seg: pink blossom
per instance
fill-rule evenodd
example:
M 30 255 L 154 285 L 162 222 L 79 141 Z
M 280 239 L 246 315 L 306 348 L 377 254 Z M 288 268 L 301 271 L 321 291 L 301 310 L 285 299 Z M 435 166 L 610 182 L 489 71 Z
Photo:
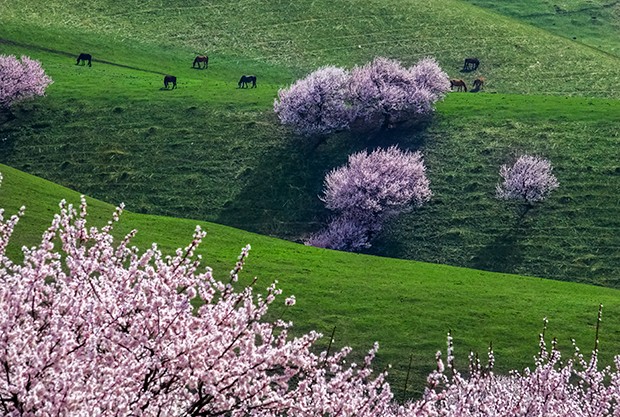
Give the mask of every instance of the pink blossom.
M 352 114 L 347 102 L 347 88 L 349 77 L 348 72 L 342 68 L 327 66 L 314 71 L 305 78 L 297 81 L 287 89 L 279 89 L 278 98 L 274 103 L 274 110 L 283 124 L 290 126 L 298 133 L 306 136 L 331 133 L 348 129 Z
M 26 56 L 21 56 L 21 61 L 12 55 L 0 55 L 0 108 L 9 108 L 16 102 L 30 98 L 34 96 L 43 96 L 47 87 L 53 82 L 50 77 L 46 75 L 39 61 L 33 60 Z
M 521 201 L 529 205 L 544 200 L 548 195 L 552 191 L 559 187 L 559 182 L 553 174 L 551 164 L 548 160 L 535 156 L 521 155 L 512 166 L 504 165 L 500 168 L 500 174 L 503 180 L 496 187 L 496 194 L 498 198 L 507 200 L 511 199 Z

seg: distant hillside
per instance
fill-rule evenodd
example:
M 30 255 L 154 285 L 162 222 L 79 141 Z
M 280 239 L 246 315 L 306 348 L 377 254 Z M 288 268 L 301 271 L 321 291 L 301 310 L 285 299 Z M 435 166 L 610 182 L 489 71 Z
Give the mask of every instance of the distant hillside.
M 116 228 L 119 238 L 135 227 L 139 231 L 134 243 L 143 250 L 156 241 L 166 254 L 188 243 L 197 222 L 209 233 L 199 251 L 204 257 L 204 264 L 214 267 L 215 275 L 225 278 L 242 246 L 250 242 L 252 249 L 242 276 L 246 283 L 258 276 L 257 289 L 264 288 L 277 279 L 286 296 L 296 294 L 298 304 L 283 317 L 295 322 L 294 331 L 300 333 L 315 329 L 327 335 L 317 347 L 327 349 L 327 338 L 335 326 L 335 349 L 349 344 L 355 349 L 351 360 L 359 360 L 376 340 L 381 344 L 376 370 L 383 369 L 391 362 L 390 379 L 395 393 L 401 398 L 410 355 L 414 356 L 408 396 L 419 395 L 425 383 L 425 376 L 434 366 L 434 355 L 437 350 L 445 350 L 446 333 L 451 329 L 455 338 L 456 360 L 459 369 L 466 369 L 467 355 L 471 349 L 484 356 L 489 342 L 493 342 L 499 372 L 532 365 L 543 317 L 548 317 L 550 323 L 547 335 L 558 338 L 559 346 L 568 357 L 572 351 L 570 339 L 574 338 L 585 353 L 593 346 L 598 303 L 605 304 L 600 341 L 603 363 L 610 363 L 613 354 L 620 352 L 620 309 L 617 290 L 571 283 L 501 274 L 437 265 L 317 249 L 249 233 L 216 224 L 124 212 Z M 35 244 L 57 210 L 61 198 L 73 203 L 79 203 L 78 193 L 7 167 L 0 165 L 4 180 L 0 188 L 0 208 L 6 208 L 5 215 L 13 215 L 23 203 L 27 206 L 25 215 L 17 227 L 10 251 L 13 257 L 18 257 L 18 247 Z M 88 198 L 90 224 L 103 225 L 113 210 L 110 205 Z M 281 317 L 281 303 L 272 307 L 273 317 Z
M 536 0 L 515 0 L 498 2 L 494 0 L 465 0 L 469 3 L 489 9 L 541 28 L 558 35 L 620 57 L 620 2 L 616 0 L 567 0 L 560 2 L 548 0 L 544 1 Z
M 390 56 L 410 64 L 427 55 L 435 56 L 451 75 L 457 75 L 465 56 L 478 56 L 482 62 L 480 70 L 489 80 L 489 88 L 503 93 L 538 93 L 618 97 L 617 80 L 620 76 L 618 57 L 609 56 L 567 39 L 457 0 L 347 0 L 335 2 L 327 0 L 308 1 L 240 0 L 233 3 L 223 0 L 122 1 L 118 0 L 75 1 L 47 0 L 14 0 L 0 5 L 0 37 L 25 39 L 57 48 L 63 46 L 88 47 L 95 57 L 106 59 L 104 42 L 97 44 L 96 36 L 124 44 L 141 43 L 161 45 L 185 54 L 188 64 L 193 57 L 188 52 L 212 54 L 212 67 L 217 68 L 229 59 L 251 66 L 281 66 L 294 69 L 298 76 L 325 64 L 351 65 L 364 62 L 377 55 Z

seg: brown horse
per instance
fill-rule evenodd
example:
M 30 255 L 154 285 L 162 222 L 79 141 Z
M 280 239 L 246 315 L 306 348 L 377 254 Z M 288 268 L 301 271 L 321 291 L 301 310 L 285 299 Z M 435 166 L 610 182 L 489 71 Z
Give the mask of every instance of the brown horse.
M 466 93 L 467 91 L 466 83 L 461 79 L 451 79 L 450 82 L 450 87 L 452 91 L 453 87 L 457 87 L 457 91 L 459 92 L 464 90 Z
M 462 71 L 463 72 L 473 71 L 477 69 L 480 63 L 479 59 L 477 58 L 466 58 L 464 61 L 464 65 Z
M 473 82 L 473 89 L 470 91 L 475 92 L 476 92 L 481 90 L 484 84 L 485 78 L 483 77 L 477 77 Z
M 79 65 L 81 61 L 82 65 L 86 65 L 86 61 L 88 61 L 88 66 L 91 67 L 92 67 L 92 56 L 89 54 L 84 53 L 80 53 L 77 59 L 76 65 Z
M 177 86 L 177 79 L 175 76 L 169 75 L 165 75 L 164 78 L 164 88 L 167 89 L 169 84 L 172 84 L 172 89 L 175 89 Z
M 252 87 L 250 88 L 256 88 L 256 80 L 257 80 L 256 76 L 252 75 L 247 76 L 243 75 L 240 79 L 238 83 L 238 88 L 247 88 L 247 86 L 251 83 L 252 83 Z
M 196 56 L 192 65 L 193 68 L 197 67 L 195 66 L 197 65 L 200 70 L 201 67 L 200 62 L 204 63 L 204 66 L 205 70 L 208 66 L 208 62 L 209 60 L 208 56 L 204 55 L 206 56 Z

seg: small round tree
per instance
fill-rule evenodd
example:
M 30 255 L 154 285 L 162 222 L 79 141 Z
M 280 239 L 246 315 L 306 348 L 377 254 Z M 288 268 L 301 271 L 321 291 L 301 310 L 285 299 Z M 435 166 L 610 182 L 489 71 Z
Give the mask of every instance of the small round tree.
M 0 109 L 8 110 L 16 102 L 36 96 L 43 96 L 47 87 L 53 82 L 51 78 L 46 75 L 39 61 L 33 60 L 26 56 L 21 56 L 21 61 L 12 55 L 0 55 Z
M 311 73 L 305 78 L 297 81 L 287 89 L 279 89 L 278 98 L 274 102 L 274 109 L 282 124 L 292 127 L 296 133 L 307 136 L 328 134 L 348 129 L 351 118 L 351 110 L 347 102 L 348 72 L 341 68 L 330 66 L 326 66 Z
M 419 207 L 431 199 L 431 192 L 421 152 L 402 151 L 394 146 L 387 149 L 378 149 L 370 153 L 360 152 L 349 156 L 348 164 L 333 170 L 326 175 L 322 199 L 328 209 L 335 211 L 337 215 L 329 224 L 326 229 L 312 236 L 306 243 L 313 246 L 342 250 L 357 250 L 370 246 L 371 237 L 381 230 L 383 222 L 388 218 L 413 207 Z
M 403 151 L 393 146 L 387 149 L 378 149 L 370 153 L 364 152 L 356 153 L 349 156 L 347 165 L 333 170 L 327 174 L 324 182 L 325 186 L 322 198 L 328 209 L 341 213 L 354 213 L 361 218 L 375 218 L 398 213 L 411 207 L 419 207 L 430 200 L 432 194 L 430 189 L 422 154 L 418 152 Z
M 551 164 L 548 160 L 536 156 L 522 155 L 511 165 L 503 165 L 500 169 L 500 173 L 502 180 L 496 187 L 496 194 L 497 198 L 505 200 L 515 200 L 524 204 L 524 212 L 528 211 L 536 202 L 543 201 L 551 191 L 555 190 L 559 186 L 559 182 L 552 172 L 553 169 Z

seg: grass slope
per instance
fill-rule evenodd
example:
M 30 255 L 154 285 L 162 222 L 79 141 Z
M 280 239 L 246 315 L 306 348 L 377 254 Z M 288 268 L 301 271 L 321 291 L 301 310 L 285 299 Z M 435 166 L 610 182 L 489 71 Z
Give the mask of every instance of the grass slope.
M 498 2 L 493 0 L 465 0 L 471 3 L 523 21 L 556 34 L 607 52 L 616 56 L 620 56 L 620 2 L 605 0 L 566 0 L 559 3 L 552 0 L 526 0 Z
M 316 329 L 328 335 L 336 326 L 335 347 L 351 345 L 358 360 L 376 339 L 381 345 L 376 368 L 383 369 L 389 362 L 393 365 L 390 378 L 395 392 L 401 397 L 410 353 L 413 357 L 412 376 L 407 396 L 419 395 L 427 374 L 434 366 L 434 352 L 444 350 L 447 330 L 452 329 L 455 338 L 457 362 L 462 369 L 466 369 L 466 357 L 471 349 L 483 355 L 490 341 L 494 344 L 499 371 L 530 366 L 537 351 L 537 337 L 545 315 L 550 321 L 549 336 L 558 338 L 559 346 L 567 356 L 571 353 L 571 337 L 586 351 L 593 345 L 597 305 L 602 302 L 605 306 L 600 345 L 604 363 L 610 363 L 612 353 L 620 351 L 620 309 L 617 290 L 579 284 L 485 272 L 453 267 L 317 249 L 254 234 L 215 224 L 124 212 L 116 229 L 119 236 L 134 228 L 140 230 L 134 242 L 140 248 L 150 247 L 151 242 L 158 242 L 164 253 L 170 253 L 190 240 L 196 223 L 200 223 L 209 233 L 199 252 L 204 255 L 206 264 L 214 267 L 216 275 L 225 277 L 242 246 L 250 242 L 253 248 L 243 275 L 248 282 L 254 276 L 260 277 L 259 288 L 264 288 L 276 278 L 286 295 L 297 294 L 298 304 L 283 317 L 294 321 L 297 333 Z M 4 180 L 0 189 L 0 206 L 6 209 L 5 216 L 16 212 L 21 204 L 27 204 L 26 214 L 18 224 L 10 249 L 11 256 L 18 257 L 18 247 L 34 245 L 49 223 L 60 198 L 78 204 L 80 196 L 75 192 L 0 164 Z M 112 206 L 89 198 L 89 223 L 102 225 L 113 210 Z M 274 316 L 280 317 L 282 303 L 272 307 Z M 325 350 L 328 341 L 324 340 L 318 346 Z

